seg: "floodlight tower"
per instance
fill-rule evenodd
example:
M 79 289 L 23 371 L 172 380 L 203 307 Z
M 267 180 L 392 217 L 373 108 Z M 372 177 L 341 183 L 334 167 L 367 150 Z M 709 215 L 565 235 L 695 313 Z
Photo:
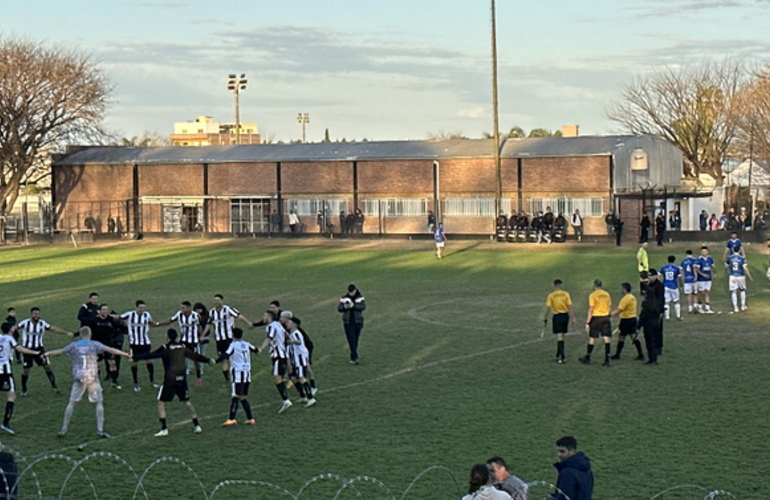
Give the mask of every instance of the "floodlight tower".
M 302 129 L 302 143 L 306 143 L 306 124 L 308 124 L 310 120 L 309 119 L 309 114 L 307 113 L 299 113 L 298 116 L 298 121 L 301 125 Z
M 236 130 L 236 144 L 240 144 L 240 136 L 241 128 L 240 124 L 239 101 L 239 97 L 240 91 L 246 89 L 247 80 L 245 79 L 246 75 L 242 74 L 238 78 L 236 74 L 230 74 L 228 81 L 228 90 L 232 91 L 234 96 L 234 119 Z

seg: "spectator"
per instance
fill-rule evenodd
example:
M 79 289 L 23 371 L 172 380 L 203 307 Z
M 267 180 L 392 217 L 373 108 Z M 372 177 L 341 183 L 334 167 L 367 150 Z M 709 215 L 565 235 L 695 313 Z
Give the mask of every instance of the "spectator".
M 709 220 L 709 230 L 714 231 L 718 230 L 719 226 L 719 220 L 716 216 L 715 213 L 712 213 L 711 217 Z
M 340 233 L 343 234 L 346 232 L 346 215 L 344 210 L 341 210 L 340 213 L 339 217 Z
M 583 218 L 578 209 L 575 210 L 571 217 L 571 224 L 573 228 L 574 233 L 578 241 L 582 241 L 583 233 Z
M 509 494 L 513 500 L 529 500 L 530 498 L 527 483 L 508 472 L 507 465 L 505 461 L 502 457 L 496 456 L 487 460 L 487 466 L 495 487 Z
M 435 216 L 432 211 L 428 211 L 427 222 L 428 232 L 431 233 L 434 231 L 436 222 Z
M 353 233 L 353 230 L 355 222 L 355 216 L 353 212 L 349 212 L 346 217 L 345 222 L 345 233 Z
M 492 478 L 486 464 L 475 464 L 472 468 L 470 474 L 468 494 L 462 497 L 462 500 L 511 500 L 510 495 L 497 489 L 491 484 Z
M 575 500 L 591 500 L 594 480 L 589 459 L 583 452 L 577 452 L 577 440 L 571 436 L 564 436 L 556 442 L 558 457 L 559 461 L 553 465 L 558 472 L 557 488 L 562 492 L 551 498 L 560 500 L 564 499 Z
M 646 243 L 649 239 L 649 230 L 651 226 L 651 222 L 647 213 L 644 214 L 640 223 L 641 230 L 640 239 L 639 243 Z
M 614 230 L 614 216 L 612 212 L 608 212 L 605 216 L 604 220 L 607 228 L 607 233 L 608 235 L 612 235 Z
M 358 208 L 356 208 L 355 213 L 354 219 L 355 227 L 355 232 L 359 234 L 363 232 L 363 228 L 365 220 L 365 217 L 362 211 Z
M 299 230 L 300 222 L 295 210 L 291 210 L 289 214 L 289 221 L 290 229 L 291 233 L 295 233 L 296 234 Z
M 708 214 L 705 209 L 701 211 L 699 218 L 700 226 L 700 230 L 705 232 L 708 228 Z
M 319 229 L 319 233 L 322 234 L 324 233 L 325 219 L 322 211 L 318 209 L 317 216 L 317 224 Z
M 655 220 L 655 226 L 657 246 L 663 246 L 663 240 L 665 236 L 666 221 L 662 211 L 658 213 L 658 214 Z
M 620 217 L 616 216 L 614 220 L 614 229 L 616 237 L 616 246 L 621 246 L 622 234 L 624 223 Z
M 739 221 L 737 220 L 734 209 L 730 208 L 727 215 L 727 221 L 725 227 L 728 231 L 736 231 L 738 228 Z
M 353 283 L 348 286 L 348 292 L 339 299 L 338 312 L 342 313 L 343 324 L 350 351 L 350 364 L 359 365 L 358 348 L 360 337 L 364 324 L 363 312 L 366 308 L 365 298 Z
M 271 232 L 280 232 L 281 221 L 281 217 L 278 213 L 277 209 L 274 209 L 272 213 L 270 218 L 271 224 Z
M 723 212 L 722 213 L 719 219 L 719 224 L 718 229 L 721 230 L 726 230 L 729 222 L 727 215 Z

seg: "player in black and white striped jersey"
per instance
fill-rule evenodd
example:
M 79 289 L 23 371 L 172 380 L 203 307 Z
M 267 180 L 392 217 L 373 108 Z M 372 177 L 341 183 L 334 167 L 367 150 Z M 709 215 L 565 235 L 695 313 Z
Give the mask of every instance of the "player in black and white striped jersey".
M 159 322 L 159 325 L 167 325 L 175 321 L 178 323 L 181 343 L 196 354 L 200 354 L 200 344 L 202 336 L 202 332 L 200 328 L 200 315 L 196 312 L 192 310 L 192 304 L 188 301 L 182 301 L 180 308 L 172 317 L 165 321 Z M 194 366 L 196 379 L 195 386 L 201 387 L 201 368 L 199 363 L 188 359 L 188 374 L 192 363 Z
M 211 330 L 213 330 L 216 343 L 217 355 L 219 358 L 227 351 L 233 338 L 233 329 L 236 318 L 246 322 L 252 329 L 255 325 L 236 309 L 223 303 L 223 296 L 220 294 L 215 294 L 214 299 L 214 306 L 209 312 L 208 322 L 202 334 L 203 338 L 208 338 Z M 223 375 L 226 381 L 229 381 L 228 359 L 224 359 L 221 364 Z
M 21 332 L 22 342 L 22 346 L 36 352 L 44 352 L 44 347 L 43 339 L 45 331 L 49 330 L 72 337 L 75 335 L 72 332 L 66 331 L 50 324 L 40 318 L 40 309 L 34 306 L 30 311 L 30 318 L 23 320 L 15 326 Z M 29 375 L 30 369 L 33 363 L 43 367 L 50 382 L 52 389 L 58 394 L 59 390 L 56 384 L 55 377 L 50 367 L 50 363 L 47 358 L 41 357 L 37 355 L 31 355 L 25 354 L 24 359 L 22 379 L 22 396 L 26 396 L 27 392 L 27 382 Z
M 151 314 L 147 311 L 145 302 L 141 300 L 137 300 L 135 304 L 135 310 L 126 312 L 120 315 L 120 319 L 124 321 L 127 327 L 128 331 L 130 350 L 132 357 L 137 355 L 151 352 L 151 343 L 149 335 L 149 328 L 158 326 L 157 322 L 153 321 Z M 149 358 L 146 363 L 150 384 L 155 388 L 160 387 L 154 380 L 154 365 Z M 134 360 L 131 364 L 131 370 L 134 383 L 134 391 L 140 391 L 140 386 L 138 380 L 138 369 L 137 364 Z
M 15 391 L 15 384 L 12 372 L 12 368 L 14 352 L 19 352 L 27 355 L 36 356 L 42 356 L 42 352 L 34 351 L 18 345 L 14 337 L 10 334 L 13 327 L 10 323 L 3 323 L 0 338 L 0 391 L 7 392 L 7 399 L 3 421 L 0 428 L 10 434 L 15 434 L 9 424 L 13 413 L 16 396 Z
M 305 345 L 303 336 L 299 330 L 301 323 L 300 319 L 292 316 L 286 320 L 287 337 L 286 341 L 289 356 L 292 366 L 292 372 L 291 377 L 301 396 L 300 401 L 306 402 L 305 408 L 312 406 L 317 403 L 307 379 L 307 372 L 309 368 L 309 353 Z
M 312 356 L 314 347 L 313 343 L 305 331 L 298 325 L 297 329 L 303 340 L 303 343 L 308 353 L 308 362 L 304 374 L 312 390 L 305 395 L 304 392 L 304 388 L 298 386 L 298 390 L 300 393 L 301 401 L 306 402 L 306 398 L 311 398 L 317 391 L 315 381 L 312 370 Z M 280 313 L 279 320 L 284 327 L 284 329 L 287 329 L 287 321 L 295 315 L 290 310 L 285 310 Z M 295 383 L 291 377 L 287 386 L 290 390 L 291 384 Z M 288 359 L 292 360 L 293 359 L 290 354 Z
M 231 364 L 232 384 L 231 402 L 228 420 L 221 425 L 225 427 L 237 425 L 236 416 L 239 403 L 243 408 L 247 416 L 246 425 L 255 425 L 255 421 L 252 414 L 250 405 L 247 399 L 249 387 L 251 380 L 251 353 L 258 353 L 258 350 L 250 343 L 242 339 L 243 335 L 243 331 L 239 328 L 233 328 L 232 333 L 234 338 L 224 353 L 220 354 L 218 361 L 225 361 L 229 359 Z
M 261 352 L 269 346 L 269 351 L 272 364 L 272 378 L 277 389 L 283 400 L 279 413 L 286 411 L 292 404 L 288 396 L 288 392 L 284 377 L 288 371 L 288 361 L 285 341 L 286 337 L 286 333 L 283 327 L 277 318 L 275 312 L 269 310 L 264 313 L 263 322 L 267 323 L 266 330 L 266 337 L 258 349 L 258 353 Z

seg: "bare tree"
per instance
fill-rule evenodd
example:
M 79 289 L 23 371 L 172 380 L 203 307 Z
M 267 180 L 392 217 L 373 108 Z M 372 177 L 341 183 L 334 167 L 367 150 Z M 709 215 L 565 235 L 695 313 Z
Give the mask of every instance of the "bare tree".
M 770 64 L 755 72 L 754 78 L 746 88 L 742 117 L 736 139 L 730 150 L 737 156 L 748 157 L 751 152 L 756 160 L 763 160 L 770 163 Z
M 0 38 L 0 197 L 3 215 L 11 210 L 19 194 L 19 186 L 26 181 L 34 181 L 45 169 L 48 154 L 60 150 L 68 143 L 80 141 L 100 141 L 106 136 L 100 125 L 104 116 L 111 87 L 104 75 L 90 57 L 77 52 L 32 41 L 10 38 Z
M 707 174 L 713 177 L 718 183 L 722 183 L 722 166 L 729 147 L 735 136 L 741 114 L 741 104 L 747 78 L 747 74 L 741 62 L 725 61 L 721 63 L 705 63 L 698 66 L 678 68 L 668 68 L 638 78 L 625 88 L 620 101 L 611 105 L 607 112 L 607 116 L 621 125 L 624 131 L 634 134 L 650 134 L 662 136 L 681 150 L 685 159 L 683 174 L 687 177 L 696 177 L 700 174 Z
M 136 147 L 153 147 L 170 146 L 170 140 L 168 136 L 165 136 L 156 131 L 152 132 L 145 130 L 141 136 L 124 137 L 119 140 L 114 140 L 110 142 L 109 146 Z
M 457 139 L 467 139 L 467 137 L 463 136 L 461 132 L 448 132 L 440 131 L 437 133 L 428 133 L 426 139 L 430 141 L 435 141 Z

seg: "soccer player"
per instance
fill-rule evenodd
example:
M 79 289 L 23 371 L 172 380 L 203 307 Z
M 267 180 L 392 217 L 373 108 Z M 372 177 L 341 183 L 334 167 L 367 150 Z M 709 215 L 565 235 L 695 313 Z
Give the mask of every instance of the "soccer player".
M 563 290 L 563 283 L 559 278 L 553 281 L 554 291 L 548 295 L 546 302 L 546 307 L 543 320 L 544 328 L 548 320 L 549 312 L 553 311 L 552 331 L 557 340 L 557 349 L 555 359 L 559 364 L 563 364 L 566 360 L 564 340 L 564 334 L 568 333 L 569 322 L 576 323 L 572 310 L 572 301 L 569 293 Z
M 738 303 L 738 291 L 740 291 L 740 310 L 744 311 L 748 309 L 746 303 L 746 275 L 753 281 L 745 257 L 741 254 L 742 250 L 740 244 L 733 247 L 733 253 L 725 264 L 726 270 L 729 274 L 729 289 L 733 306 L 732 314 L 739 312 Z
M 736 232 L 732 232 L 730 237 L 727 241 L 725 251 L 723 257 L 724 262 L 727 263 L 730 258 L 734 252 L 734 248 L 737 246 L 740 250 L 739 254 L 745 258 L 745 253 L 742 248 L 742 244 Z
M 317 391 L 316 385 L 312 369 L 312 356 L 314 348 L 314 344 L 305 330 L 299 325 L 297 325 L 298 332 L 302 335 L 304 344 L 308 352 L 308 364 L 305 371 L 305 375 L 311 388 L 311 392 L 307 396 L 315 395 Z M 287 320 L 295 315 L 290 311 L 281 311 L 279 318 L 279 320 L 286 330 L 286 324 Z M 291 388 L 288 384 L 287 387 Z
M 301 397 L 300 401 L 306 402 L 305 407 L 313 406 L 316 402 L 309 383 L 306 376 L 309 364 L 309 354 L 304 342 L 303 336 L 298 329 L 301 324 L 301 319 L 292 316 L 286 322 L 288 354 L 292 365 L 292 379 L 299 392 Z
M 131 369 L 134 385 L 134 391 L 140 391 L 140 386 L 138 382 L 138 368 L 134 358 L 139 355 L 151 352 L 151 342 L 149 336 L 149 327 L 158 327 L 158 323 L 153 320 L 150 313 L 146 310 L 146 306 L 143 300 L 137 300 L 135 303 L 135 310 L 124 313 L 120 317 L 126 324 L 128 329 L 129 343 L 131 356 L 134 361 L 131 362 Z M 154 380 L 154 366 L 148 358 L 146 363 L 150 384 L 155 388 L 160 387 Z
M 680 264 L 683 274 L 684 281 L 683 288 L 683 293 L 687 296 L 688 308 L 688 313 L 692 313 L 694 309 L 695 300 L 698 292 L 697 287 L 697 274 L 695 269 L 698 262 L 693 256 L 693 251 L 688 249 L 686 252 L 686 256 Z
M 602 366 L 610 367 L 611 329 L 610 315 L 611 309 L 611 298 L 608 292 L 602 289 L 602 280 L 596 279 L 593 284 L 594 291 L 589 295 L 589 308 L 586 325 L 586 331 L 589 335 L 586 356 L 578 359 L 582 364 L 590 364 L 590 358 L 593 351 L 595 342 L 597 338 L 602 337 L 604 341 L 605 353 L 605 359 Z
M 364 325 L 363 312 L 366 308 L 365 298 L 353 283 L 348 286 L 348 292 L 340 298 L 338 306 L 338 312 L 342 313 L 342 318 L 345 331 L 350 350 L 350 364 L 359 365 L 358 351 L 358 347 L 361 331 Z
M 200 354 L 200 317 L 198 313 L 192 310 L 192 304 L 188 301 L 183 301 L 178 311 L 170 318 L 159 323 L 159 325 L 167 325 L 175 321 L 177 322 L 181 333 L 181 342 L 189 349 L 196 353 Z M 197 363 L 193 363 L 195 371 L 196 379 L 195 383 L 196 387 L 201 387 L 201 366 Z M 188 362 L 188 374 L 190 370 L 190 362 Z
M 249 387 L 251 380 L 251 353 L 259 352 L 252 344 L 242 339 L 243 331 L 237 327 L 232 329 L 233 339 L 228 345 L 225 351 L 219 355 L 218 363 L 230 359 L 232 375 L 232 384 L 231 402 L 228 420 L 221 425 L 225 427 L 237 425 L 236 415 L 239 403 L 243 408 L 247 418 L 245 425 L 256 425 L 252 414 L 250 405 L 247 399 Z
M 284 413 L 292 404 L 288 396 L 288 390 L 283 378 L 287 375 L 288 369 L 287 351 L 285 342 L 286 338 L 286 333 L 283 327 L 277 319 L 276 315 L 273 311 L 267 310 L 263 317 L 263 321 L 267 323 L 266 332 L 266 337 L 258 349 L 257 353 L 259 353 L 269 346 L 269 352 L 272 364 L 272 375 L 273 381 L 283 401 L 278 413 Z
M 681 275 L 681 268 L 675 264 L 676 257 L 671 255 L 667 258 L 668 263 L 661 267 L 660 274 L 663 278 L 663 285 L 665 289 L 665 319 L 670 320 L 670 303 L 674 303 L 676 318 L 681 321 L 681 309 L 679 301 L 679 283 Z
M 640 276 L 640 293 L 644 288 L 648 279 L 649 266 L 648 251 L 647 253 L 648 241 L 643 241 L 636 255 L 638 265 L 638 269 Z
M 28 349 L 38 352 L 44 352 L 44 347 L 43 338 L 46 330 L 50 330 L 54 332 L 66 335 L 69 337 L 74 337 L 73 333 L 59 328 L 48 323 L 40 318 L 40 309 L 34 306 L 30 311 L 30 317 L 19 322 L 16 328 L 22 332 L 22 346 Z M 33 362 L 40 366 L 42 366 L 50 382 L 52 389 L 57 393 L 59 393 L 54 374 L 50 367 L 50 362 L 47 357 L 35 356 L 25 354 L 24 359 L 22 379 L 22 396 L 27 396 L 27 383 L 29 375 Z
M 444 248 L 447 239 L 445 233 L 444 234 L 443 222 L 439 222 L 435 228 L 433 232 L 435 243 L 436 251 L 436 255 L 438 259 L 442 259 L 442 252 Z
M 621 283 L 621 292 L 622 298 L 616 310 L 612 311 L 611 316 L 619 316 L 620 322 L 618 327 L 619 337 L 615 354 L 609 358 L 613 360 L 619 360 L 623 349 L 626 337 L 631 336 L 633 344 L 637 350 L 637 356 L 635 359 L 643 361 L 645 358 L 643 354 L 641 344 L 638 339 L 637 326 L 637 300 L 631 292 L 631 285 L 628 283 Z
M 644 328 L 644 333 L 645 343 L 648 353 L 648 361 L 644 364 L 651 365 L 657 365 L 657 358 L 662 348 L 662 320 L 661 316 L 664 308 L 664 288 L 662 283 L 658 279 L 658 274 L 656 270 L 651 268 L 649 272 L 649 281 L 644 291 L 644 297 L 637 327 L 639 329 Z
M 5 319 L 3 323 L 9 325 L 9 331 L 12 331 L 12 337 L 18 344 L 19 340 L 19 335 L 18 330 L 14 328 L 17 324 L 15 308 L 9 307 L 7 310 L 8 315 Z M 23 354 L 19 351 L 15 352 L 16 363 L 21 365 L 22 361 L 21 356 Z
M 175 396 L 189 409 L 194 427 L 194 433 L 199 434 L 203 432 L 198 420 L 196 411 L 190 401 L 186 375 L 186 359 L 214 365 L 217 361 L 205 357 L 193 351 L 177 340 L 178 335 L 175 329 L 167 329 L 167 343 L 154 351 L 137 355 L 135 361 L 143 359 L 162 359 L 165 373 L 164 382 L 160 389 L 158 396 L 158 410 L 161 429 L 154 437 L 163 437 L 168 435 L 168 429 L 166 419 L 165 403 L 173 401 Z
M 80 339 L 71 343 L 64 348 L 47 352 L 45 357 L 56 356 L 63 354 L 68 356 L 72 361 L 72 376 L 73 380 L 69 403 L 65 410 L 62 428 L 58 433 L 59 437 L 65 436 L 76 405 L 87 391 L 90 402 L 96 405 L 97 434 L 101 439 L 110 437 L 103 431 L 104 415 L 102 388 L 99 382 L 98 371 L 98 355 L 106 351 L 117 356 L 128 356 L 129 354 L 106 346 L 99 342 L 91 340 L 91 329 L 85 326 L 79 330 Z
M 15 434 L 10 425 L 10 420 L 13 414 L 16 396 L 15 389 L 15 383 L 12 372 L 13 357 L 13 353 L 16 352 L 34 356 L 42 356 L 41 352 L 31 350 L 19 345 L 10 333 L 12 328 L 8 322 L 2 324 L 1 328 L 2 332 L 0 336 L 0 391 L 7 392 L 7 400 L 2 424 L 0 428 L 10 434 Z
M 253 328 L 255 325 L 236 309 L 223 303 L 223 296 L 220 294 L 215 294 L 214 299 L 214 306 L 209 312 L 208 322 L 203 331 L 203 337 L 206 338 L 213 327 L 215 337 L 217 354 L 219 358 L 226 352 L 233 338 L 233 329 L 236 319 L 240 319 Z M 229 381 L 229 375 L 228 360 L 224 358 L 221 365 L 223 375 L 226 381 Z
M 99 296 L 96 292 L 92 292 L 89 296 L 89 302 L 82 304 L 79 310 L 77 318 L 81 327 L 90 325 L 91 321 L 96 317 L 100 310 L 99 301 Z
M 714 314 L 710 307 L 710 299 L 713 277 L 712 272 L 714 264 L 714 259 L 709 255 L 708 246 L 701 246 L 701 254 L 697 261 L 695 268 L 697 275 L 697 279 L 696 283 L 698 288 L 699 296 L 699 301 L 701 305 L 700 312 L 704 312 L 708 314 Z

